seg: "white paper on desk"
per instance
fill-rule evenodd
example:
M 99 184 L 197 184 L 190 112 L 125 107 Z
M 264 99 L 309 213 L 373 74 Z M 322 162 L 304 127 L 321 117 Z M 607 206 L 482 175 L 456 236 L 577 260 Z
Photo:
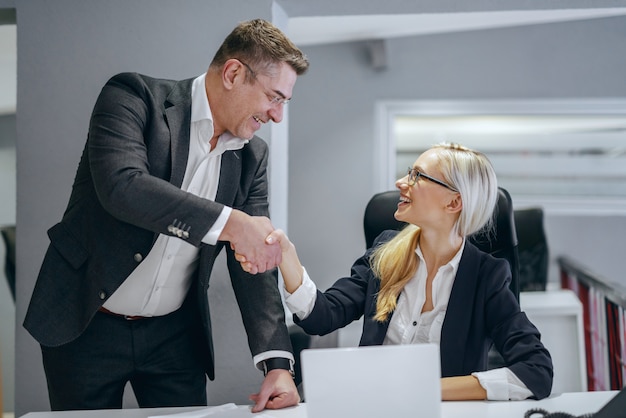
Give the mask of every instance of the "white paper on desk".
M 198 410 L 187 412 L 178 413 L 165 415 L 152 416 L 148 418 L 163 418 L 167 417 L 178 418 L 202 418 L 217 414 L 217 413 L 231 410 L 235 410 L 238 408 L 234 403 L 224 404 L 224 405 L 209 407 Z
M 223 405 L 205 408 L 199 410 L 174 414 L 162 415 L 147 417 L 150 418 L 204 418 L 208 417 L 215 418 L 248 418 L 253 416 L 256 418 L 273 418 L 272 416 L 262 413 L 251 414 L 253 413 L 247 408 L 239 408 L 233 403 L 229 403 Z

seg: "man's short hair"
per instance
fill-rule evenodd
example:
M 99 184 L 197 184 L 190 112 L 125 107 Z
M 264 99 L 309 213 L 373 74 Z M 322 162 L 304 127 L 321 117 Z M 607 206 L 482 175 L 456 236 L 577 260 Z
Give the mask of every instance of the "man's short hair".
M 284 62 L 291 66 L 298 75 L 302 75 L 307 71 L 309 64 L 308 60 L 301 50 L 279 29 L 271 23 L 261 18 L 239 23 L 225 39 L 212 60 L 211 67 L 221 68 L 228 59 L 234 58 L 241 60 L 257 70 L 266 71 L 277 64 Z

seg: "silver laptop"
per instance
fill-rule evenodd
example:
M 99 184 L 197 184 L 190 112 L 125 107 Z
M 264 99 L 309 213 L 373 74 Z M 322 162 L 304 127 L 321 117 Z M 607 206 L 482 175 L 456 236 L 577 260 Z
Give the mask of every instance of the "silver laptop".
M 301 352 L 301 362 L 304 396 L 308 418 L 346 418 L 350 417 L 369 418 L 413 418 L 418 417 L 441 418 L 441 396 L 439 347 L 434 344 L 417 344 L 415 345 L 371 346 L 363 347 L 306 349 Z

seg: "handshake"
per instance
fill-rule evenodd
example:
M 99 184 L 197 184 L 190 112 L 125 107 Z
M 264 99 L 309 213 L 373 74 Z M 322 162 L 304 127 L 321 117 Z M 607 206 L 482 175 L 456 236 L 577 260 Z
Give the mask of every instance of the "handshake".
M 279 266 L 282 260 L 282 254 L 292 245 L 282 230 L 274 229 L 269 218 L 261 216 L 251 216 L 234 208 L 220 236 L 220 240 L 229 241 L 231 249 L 235 252 L 235 257 L 241 264 L 244 271 L 253 274 L 261 273 Z

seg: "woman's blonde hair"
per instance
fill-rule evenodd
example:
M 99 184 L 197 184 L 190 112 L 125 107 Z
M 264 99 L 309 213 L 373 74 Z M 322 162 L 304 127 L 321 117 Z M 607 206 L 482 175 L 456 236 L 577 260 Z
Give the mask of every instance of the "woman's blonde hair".
M 457 144 L 441 143 L 430 148 L 436 150 L 442 179 L 459 191 L 462 202 L 462 208 L 454 227 L 454 232 L 461 236 L 466 237 L 483 229 L 490 229 L 498 196 L 498 189 L 496 175 L 490 162 L 484 154 Z M 372 269 L 381 282 L 377 300 L 375 320 L 385 322 L 396 307 L 397 299 L 406 283 L 413 277 L 418 265 L 418 258 L 415 251 L 419 242 L 420 230 L 418 226 L 409 224 L 392 239 L 376 248 L 370 258 Z

